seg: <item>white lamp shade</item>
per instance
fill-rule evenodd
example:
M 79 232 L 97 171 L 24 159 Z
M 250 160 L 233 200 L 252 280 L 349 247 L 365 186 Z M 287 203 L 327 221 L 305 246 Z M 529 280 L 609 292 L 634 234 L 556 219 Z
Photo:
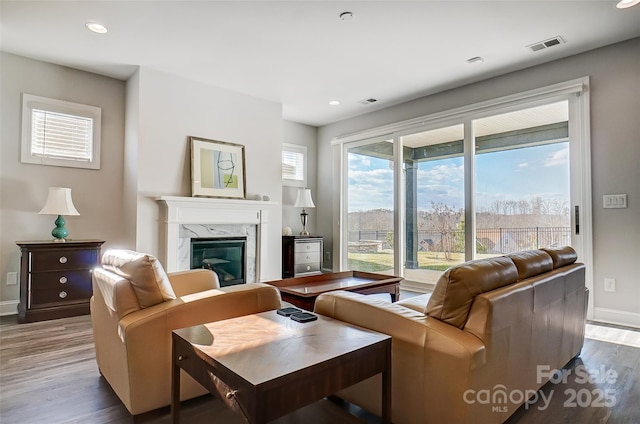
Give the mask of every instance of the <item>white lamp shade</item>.
M 640 3 L 640 0 L 621 0 L 616 6 L 617 8 L 622 9 L 631 7 L 636 5 Z
M 73 203 L 71 195 L 71 188 L 54 187 L 50 187 L 47 200 L 45 205 L 39 213 L 39 214 L 60 215 L 80 215 Z
M 310 189 L 305 188 L 298 190 L 296 200 L 294 206 L 295 207 L 310 208 L 314 208 L 315 206 L 312 199 Z

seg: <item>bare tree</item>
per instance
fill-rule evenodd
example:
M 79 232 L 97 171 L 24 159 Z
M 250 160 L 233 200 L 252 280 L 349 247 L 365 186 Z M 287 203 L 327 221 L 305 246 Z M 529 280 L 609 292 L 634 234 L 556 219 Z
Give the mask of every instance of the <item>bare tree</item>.
M 431 201 L 432 211 L 427 225 L 441 236 L 442 251 L 444 252 L 445 259 L 449 261 L 452 260 L 451 254 L 455 247 L 455 240 L 454 233 L 461 222 L 463 211 L 462 209 L 455 209 L 452 207 L 443 203 L 438 202 L 438 203 Z

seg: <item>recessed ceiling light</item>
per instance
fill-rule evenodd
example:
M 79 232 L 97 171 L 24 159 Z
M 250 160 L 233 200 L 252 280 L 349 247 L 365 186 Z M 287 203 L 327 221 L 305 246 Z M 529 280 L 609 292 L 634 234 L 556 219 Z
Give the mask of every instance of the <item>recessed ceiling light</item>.
M 333 101 L 329 101 L 329 105 L 334 106 L 336 106 L 340 104 L 341 103 L 337 100 L 331 100 Z
M 480 57 L 473 57 L 469 59 L 467 59 L 468 64 L 469 63 L 482 63 L 484 62 L 484 58 Z
M 354 19 L 354 14 L 351 12 L 344 12 L 340 14 L 339 17 L 342 21 L 349 21 Z
M 616 7 L 622 9 L 631 7 L 640 3 L 640 0 L 622 0 L 617 3 Z
M 91 31 L 96 33 L 103 34 L 108 32 L 107 28 L 103 25 L 98 23 L 92 22 L 88 22 L 84 25 Z

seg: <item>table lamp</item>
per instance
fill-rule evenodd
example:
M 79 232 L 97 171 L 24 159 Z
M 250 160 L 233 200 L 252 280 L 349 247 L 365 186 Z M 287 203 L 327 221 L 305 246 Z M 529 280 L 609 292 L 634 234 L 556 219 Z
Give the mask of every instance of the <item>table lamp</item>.
M 308 214 L 304 208 L 314 208 L 315 206 L 312 199 L 310 189 L 306 188 L 302 188 L 298 190 L 298 191 L 294 207 L 302 207 L 303 209 L 300 215 L 303 228 L 300 235 L 309 235 L 309 233 L 306 229 L 307 219 Z
M 54 187 L 50 187 L 47 200 L 45 205 L 39 213 L 40 214 L 58 215 L 55 221 L 56 226 L 51 233 L 54 238 L 53 242 L 65 242 L 69 233 L 65 226 L 65 221 L 62 215 L 80 215 L 73 203 L 70 188 Z

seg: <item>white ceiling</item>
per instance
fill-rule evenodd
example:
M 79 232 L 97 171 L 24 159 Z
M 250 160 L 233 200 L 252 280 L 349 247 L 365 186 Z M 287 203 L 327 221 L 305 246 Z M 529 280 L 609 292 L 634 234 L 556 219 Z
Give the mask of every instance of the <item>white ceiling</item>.
M 280 1 L 59 1 L 13 1 L 1 0 L 1 47 L 3 51 L 127 80 L 139 65 L 283 104 L 284 119 L 319 126 L 440 91 L 640 36 L 640 5 L 622 10 L 615 7 L 616 1 L 602 0 L 579 1 L 521 0 L 487 1 Z M 567 43 L 533 53 L 526 46 L 560 35 Z M 84 26 L 88 20 L 108 26 L 109 32 L 102 35 L 89 32 Z M 353 12 L 354 20 L 341 21 L 338 16 L 345 11 Z M 482 56 L 485 63 L 468 64 L 466 59 Z M 357 102 L 369 98 L 380 99 L 375 104 L 364 105 Z M 340 106 L 329 106 L 329 100 L 340 100 Z

